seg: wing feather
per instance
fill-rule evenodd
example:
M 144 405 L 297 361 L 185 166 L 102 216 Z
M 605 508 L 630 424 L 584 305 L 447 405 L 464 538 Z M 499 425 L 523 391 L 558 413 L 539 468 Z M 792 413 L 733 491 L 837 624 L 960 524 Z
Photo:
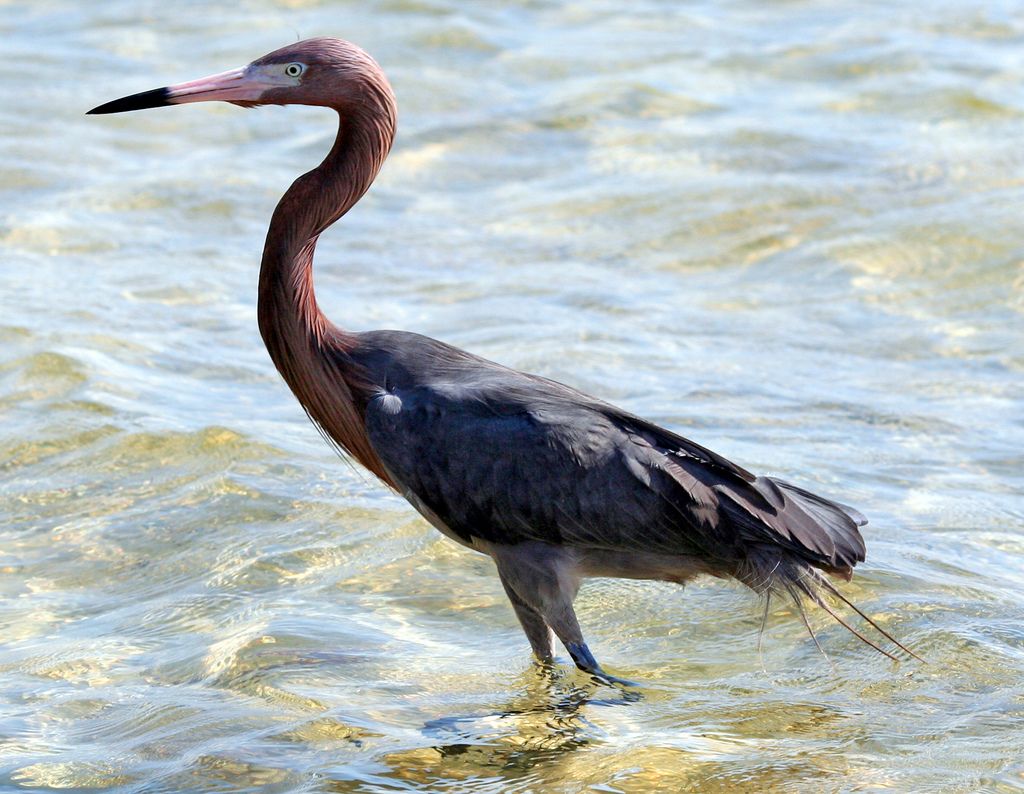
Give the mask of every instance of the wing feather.
M 417 344 L 422 348 L 402 362 L 379 346 L 366 355 L 367 365 L 382 370 L 374 380 L 387 385 L 366 407 L 367 434 L 390 475 L 467 543 L 473 536 L 505 544 L 529 540 L 610 549 L 696 554 L 728 564 L 745 559 L 751 545 L 782 547 L 816 566 L 846 575 L 864 558 L 864 544 L 857 527 L 865 522 L 857 511 L 784 482 L 754 474 L 695 442 L 563 385 L 510 370 L 424 338 L 402 335 L 402 350 Z

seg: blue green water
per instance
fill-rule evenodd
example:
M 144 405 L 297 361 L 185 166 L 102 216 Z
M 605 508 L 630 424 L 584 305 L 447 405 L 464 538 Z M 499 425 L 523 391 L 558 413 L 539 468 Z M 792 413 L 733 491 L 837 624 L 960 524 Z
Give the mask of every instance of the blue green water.
M 1014 3 L 691 2 L 470 4 L 446 0 L 374 2 L 78 3 L 0 2 L 0 787 L 11 790 L 295 792 L 1004 791 L 1024 790 L 1024 166 L 1024 9 Z M 399 138 L 376 186 L 319 245 L 317 287 L 322 307 L 341 325 L 413 329 L 584 389 L 679 431 L 743 464 L 853 503 L 868 515 L 868 559 L 845 592 L 928 660 L 892 665 L 819 615 L 811 618 L 830 660 L 819 655 L 791 607 L 774 603 L 759 655 L 760 604 L 741 587 L 710 581 L 687 587 L 605 580 L 586 583 L 577 606 L 591 646 L 608 669 L 646 685 L 633 698 L 562 667 L 552 682 L 539 675 L 489 561 L 446 541 L 401 500 L 332 455 L 274 372 L 255 327 L 256 274 L 269 212 L 293 177 L 319 162 L 334 136 L 329 112 L 200 105 L 99 119 L 83 111 L 111 98 L 241 65 L 300 36 L 337 35 L 362 43 L 388 71 L 400 102 Z

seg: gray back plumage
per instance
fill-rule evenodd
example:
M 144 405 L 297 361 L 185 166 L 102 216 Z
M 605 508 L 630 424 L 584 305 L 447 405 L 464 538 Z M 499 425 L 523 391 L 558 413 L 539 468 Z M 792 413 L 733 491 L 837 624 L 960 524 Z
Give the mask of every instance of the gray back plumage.
M 864 519 L 851 509 L 771 478 L 757 476 L 687 439 L 557 382 L 515 371 L 428 338 L 404 332 L 378 331 L 358 335 L 349 363 L 362 369 L 379 389 L 365 405 L 367 435 L 391 476 L 467 543 L 471 537 L 508 545 L 533 540 L 559 545 L 701 556 L 724 574 L 732 574 L 757 546 L 786 550 L 814 566 L 849 577 L 854 565 L 864 559 L 864 544 L 857 527 Z

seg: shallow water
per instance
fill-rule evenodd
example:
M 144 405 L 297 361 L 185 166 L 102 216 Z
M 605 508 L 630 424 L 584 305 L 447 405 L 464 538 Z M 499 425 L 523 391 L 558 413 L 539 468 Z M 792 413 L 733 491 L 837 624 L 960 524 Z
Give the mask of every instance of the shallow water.
M 1024 789 L 1024 322 L 1024 148 L 1024 13 L 1013 3 L 706 2 L 468 4 L 445 0 L 331 3 L 254 0 L 228 5 L 40 2 L 0 2 L 0 467 L 0 786 L 13 790 L 208 791 L 807 791 Z M 310 109 L 195 106 L 100 118 L 81 115 L 102 100 L 240 65 L 299 36 L 337 34 L 364 44 L 389 72 L 402 108 L 397 146 L 374 189 L 319 246 L 319 300 L 342 325 L 414 329 L 585 389 L 674 428 L 754 469 L 794 480 L 862 508 L 870 557 L 845 592 L 928 660 L 893 664 L 815 614 L 823 659 L 787 604 L 774 603 L 758 653 L 759 602 L 738 586 L 706 581 L 687 588 L 602 580 L 586 583 L 577 606 L 591 646 L 608 669 L 644 684 L 625 694 L 562 667 L 549 679 L 537 672 L 489 561 L 443 539 L 398 498 L 335 458 L 308 423 L 267 359 L 255 326 L 255 278 L 266 224 L 276 199 L 297 173 L 317 163 L 334 136 L 329 114 Z

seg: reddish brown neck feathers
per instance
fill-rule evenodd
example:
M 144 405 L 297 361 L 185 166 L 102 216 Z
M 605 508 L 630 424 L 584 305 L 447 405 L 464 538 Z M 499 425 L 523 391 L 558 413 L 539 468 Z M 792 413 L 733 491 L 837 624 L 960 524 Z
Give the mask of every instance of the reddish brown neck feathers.
M 363 409 L 372 393 L 346 355 L 355 342 L 355 335 L 331 324 L 318 307 L 313 286 L 312 262 L 318 235 L 348 211 L 368 189 L 388 153 L 394 135 L 396 114 L 393 95 L 382 73 L 369 74 L 363 96 L 336 106 L 341 118 L 337 140 L 319 167 L 297 179 L 280 201 L 274 213 L 266 241 L 259 280 L 258 317 L 260 330 L 273 362 L 305 410 L 324 435 L 391 487 L 395 486 L 366 436 Z

